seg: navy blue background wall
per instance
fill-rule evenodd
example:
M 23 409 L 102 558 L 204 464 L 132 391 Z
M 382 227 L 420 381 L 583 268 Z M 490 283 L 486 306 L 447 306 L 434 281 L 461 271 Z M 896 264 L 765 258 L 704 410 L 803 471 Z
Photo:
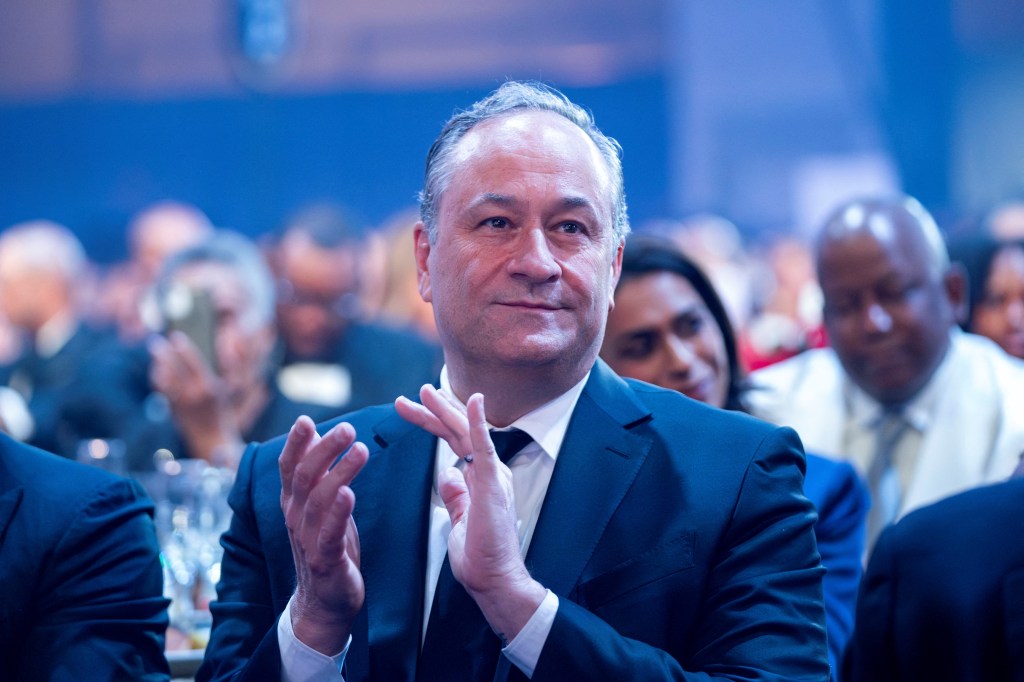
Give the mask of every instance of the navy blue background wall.
M 289 213 L 308 201 L 331 200 L 344 203 L 369 226 L 382 222 L 392 213 L 413 205 L 422 183 L 423 163 L 430 144 L 451 113 L 484 95 L 490 88 L 422 92 L 337 94 L 287 97 L 252 94 L 236 98 L 144 101 L 79 99 L 61 102 L 0 107 L 0 199 L 0 225 L 41 217 L 62 221 L 77 231 L 90 254 L 102 262 L 121 257 L 125 252 L 124 227 L 131 214 L 148 203 L 168 198 L 190 201 L 205 209 L 216 224 L 254 235 L 275 229 Z M 611 86 L 565 89 L 568 95 L 592 109 L 600 126 L 623 144 L 628 198 L 635 221 L 664 214 L 666 202 L 668 147 L 664 82 L 658 78 L 646 78 Z

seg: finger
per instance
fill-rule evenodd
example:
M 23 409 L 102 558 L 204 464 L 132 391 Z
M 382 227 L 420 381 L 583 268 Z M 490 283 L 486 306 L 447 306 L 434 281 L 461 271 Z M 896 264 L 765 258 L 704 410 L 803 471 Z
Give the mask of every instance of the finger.
M 295 422 L 288 433 L 285 444 L 279 457 L 279 467 L 282 484 L 282 496 L 290 497 L 292 493 L 292 482 L 294 470 L 299 458 L 300 453 L 309 448 L 316 434 L 315 426 L 309 416 L 301 415 Z
M 317 440 L 312 441 L 311 446 L 300 452 L 293 470 L 292 483 L 293 481 L 292 494 L 298 504 L 302 504 L 316 485 L 326 476 L 337 460 L 349 450 L 355 439 L 355 429 L 345 421 L 337 424 Z
M 458 456 L 464 456 L 472 451 L 471 441 L 467 438 L 468 428 L 467 417 L 463 407 L 432 386 L 425 386 L 421 391 L 421 398 L 425 407 L 431 411 L 441 422 L 451 435 L 446 438 Z
M 461 457 L 469 453 L 468 441 L 463 441 L 460 434 L 456 433 L 447 425 L 427 406 L 411 401 L 403 396 L 396 399 L 395 406 L 400 416 L 434 435 L 447 441 L 457 455 Z
M 335 492 L 333 503 L 329 505 L 322 523 L 318 525 L 319 531 L 317 541 L 318 551 L 327 557 L 338 558 L 342 557 L 348 535 L 347 531 L 355 503 L 355 497 L 351 488 L 343 487 Z
M 350 486 L 352 482 L 368 461 L 369 452 L 367 446 L 360 442 L 354 442 L 348 450 L 331 467 L 328 475 L 343 486 Z
M 403 396 L 399 396 L 395 402 L 396 410 L 402 418 L 439 437 L 445 437 L 450 435 L 443 423 L 426 407 Z
M 451 406 L 453 408 L 462 414 L 466 414 L 466 407 L 464 406 L 447 391 L 443 390 L 436 390 L 437 395 L 447 401 Z
M 161 391 L 170 386 L 175 377 L 180 375 L 181 371 L 178 365 L 176 354 L 167 339 L 163 337 L 154 337 L 148 343 L 148 348 L 151 360 L 150 367 L 150 379 L 156 389 Z
M 499 461 L 487 424 L 485 415 L 484 396 L 479 393 L 471 395 L 467 405 L 467 425 L 473 453 L 479 456 L 479 460 L 487 466 L 494 467 Z
M 303 527 L 314 528 L 322 532 L 324 525 L 339 521 L 338 506 L 339 494 L 346 501 L 340 509 L 345 510 L 349 494 L 341 494 L 349 485 L 355 476 L 362 468 L 369 456 L 366 446 L 360 443 L 354 445 L 345 455 L 340 462 L 317 483 L 310 492 L 303 506 Z M 344 525 L 335 527 L 331 532 L 344 533 Z M 352 513 L 350 507 L 346 514 Z

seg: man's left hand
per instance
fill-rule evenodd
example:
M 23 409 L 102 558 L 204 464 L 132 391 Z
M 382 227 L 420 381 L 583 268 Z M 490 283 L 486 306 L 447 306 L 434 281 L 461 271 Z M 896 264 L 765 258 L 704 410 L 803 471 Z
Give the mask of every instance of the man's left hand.
M 448 468 L 439 478 L 439 493 L 451 517 L 452 529 L 448 539 L 448 552 L 453 574 L 475 600 L 493 629 L 506 640 L 514 638 L 537 609 L 546 594 L 546 589 L 531 577 L 524 563 L 519 541 L 511 471 L 499 459 L 491 440 L 485 416 L 484 397 L 480 394 L 472 394 L 465 409 L 444 392 L 428 385 L 421 389 L 422 406 L 401 396 L 396 402 L 396 408 L 402 417 L 448 442 L 455 454 L 466 462 L 462 469 Z

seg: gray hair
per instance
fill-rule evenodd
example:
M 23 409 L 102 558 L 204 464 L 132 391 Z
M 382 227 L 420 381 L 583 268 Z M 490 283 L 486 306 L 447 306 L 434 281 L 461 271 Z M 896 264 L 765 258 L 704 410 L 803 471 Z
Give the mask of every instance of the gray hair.
M 158 300 L 163 300 L 170 288 L 177 273 L 186 267 L 204 264 L 218 264 L 233 268 L 248 294 L 248 306 L 240 321 L 247 329 L 254 330 L 272 323 L 275 315 L 275 294 L 274 281 L 263 254 L 251 240 L 236 232 L 218 229 L 207 238 L 195 245 L 184 249 L 174 254 L 164 263 L 156 283 L 156 293 Z
M 84 275 L 88 262 L 84 249 L 81 243 L 69 229 L 57 223 L 46 220 L 34 220 L 13 225 L 0 233 L 0 260 L 5 268 L 21 267 L 55 273 L 61 275 L 65 281 L 74 281 Z
M 593 141 L 605 162 L 613 184 L 614 212 L 611 217 L 615 236 L 621 241 L 630 231 L 625 195 L 621 162 L 621 146 L 612 138 L 607 136 L 598 129 L 591 113 L 570 101 L 564 94 L 549 86 L 535 82 L 508 81 L 495 91 L 466 110 L 455 114 L 445 125 L 427 154 L 424 188 L 419 194 L 421 219 L 426 227 L 431 244 L 436 241 L 438 207 L 441 195 L 446 190 L 454 172 L 453 151 L 461 139 L 480 122 L 521 111 L 549 111 L 561 116 L 577 126 Z

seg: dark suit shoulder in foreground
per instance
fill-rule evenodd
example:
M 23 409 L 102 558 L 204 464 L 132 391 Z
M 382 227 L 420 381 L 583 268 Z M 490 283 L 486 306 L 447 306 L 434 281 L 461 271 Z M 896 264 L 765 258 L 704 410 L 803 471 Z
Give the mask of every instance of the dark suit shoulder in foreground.
M 152 521 L 153 506 L 137 483 L 17 443 L 0 435 L 0 678 L 14 680 L 78 681 L 83 680 L 162 680 L 170 677 L 163 650 L 167 619 L 158 546 Z
M 872 555 L 860 592 L 855 632 L 845 662 L 846 680 L 853 682 L 917 681 L 982 682 L 1024 681 L 1024 513 L 1024 478 L 968 491 L 910 514 L 881 535 Z

